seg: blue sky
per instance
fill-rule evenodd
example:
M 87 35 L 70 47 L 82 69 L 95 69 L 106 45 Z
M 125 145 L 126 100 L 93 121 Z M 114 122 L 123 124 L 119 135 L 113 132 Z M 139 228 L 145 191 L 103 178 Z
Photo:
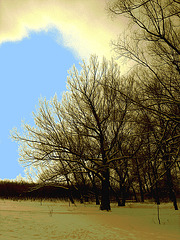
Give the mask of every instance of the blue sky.
M 91 54 L 95 54 L 99 56 L 99 61 L 104 56 L 109 59 L 114 56 L 111 43 L 112 40 L 117 39 L 118 34 L 122 33 L 128 27 L 128 21 L 122 17 L 122 19 L 109 17 L 107 11 L 107 5 L 108 0 L 48 0 L 15 0 L 0 0 L 0 14 L 1 18 L 0 25 L 0 109 L 1 113 L 0 124 L 0 179 L 14 179 L 20 174 L 24 177 L 24 169 L 18 164 L 18 144 L 10 140 L 10 131 L 14 127 L 20 129 L 22 119 L 27 123 L 33 124 L 32 112 L 38 107 L 38 98 L 43 97 L 50 99 L 56 92 L 60 98 L 62 92 L 66 90 L 66 84 L 67 72 L 74 64 L 79 68 L 79 62 L 83 59 L 88 60 Z M 126 71 L 127 65 L 121 65 L 121 72 Z
M 67 48 L 57 43 L 56 38 L 57 32 L 55 29 L 48 32 L 30 33 L 28 38 L 25 38 L 21 41 L 3 43 L 0 47 L 0 64 L 1 68 L 0 75 L 1 82 L 0 95 L 1 122 L 0 127 L 0 162 L 1 160 L 0 175 L 0 179 L 13 179 L 20 174 L 24 177 L 24 168 L 21 167 L 18 162 L 18 144 L 11 141 L 9 132 L 13 127 L 17 127 L 20 129 L 22 120 L 31 124 L 33 124 L 32 111 L 35 111 L 35 106 L 38 106 L 38 100 L 41 96 L 50 99 L 56 92 L 60 98 L 63 91 L 66 90 L 66 85 L 67 71 L 74 63 L 77 67 L 80 60 Z

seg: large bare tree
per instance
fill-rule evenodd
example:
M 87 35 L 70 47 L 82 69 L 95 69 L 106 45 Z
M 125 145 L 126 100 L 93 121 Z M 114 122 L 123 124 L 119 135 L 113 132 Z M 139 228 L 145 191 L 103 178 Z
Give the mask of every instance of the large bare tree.
M 69 185 L 73 178 L 76 178 L 78 173 L 88 174 L 89 173 L 94 175 L 100 179 L 102 184 L 101 202 L 100 206 L 101 210 L 110 210 L 110 200 L 109 196 L 110 182 L 110 168 L 115 161 L 129 158 L 121 154 L 121 149 L 117 147 L 122 132 L 125 126 L 127 117 L 130 119 L 130 115 L 128 111 L 131 101 L 117 92 L 117 88 L 122 90 L 125 86 L 121 81 L 119 67 L 113 61 L 109 62 L 104 59 L 100 64 L 96 56 L 92 56 L 88 65 L 84 61 L 81 66 L 82 69 L 80 73 L 74 66 L 69 72 L 69 76 L 67 82 L 68 91 L 63 95 L 61 103 L 55 95 L 49 102 L 46 99 L 40 100 L 39 109 L 34 114 L 35 128 L 24 123 L 24 134 L 19 134 L 15 129 L 12 134 L 13 139 L 20 142 L 20 162 L 40 167 L 45 170 L 44 177 L 48 180 L 53 180 L 66 181 Z

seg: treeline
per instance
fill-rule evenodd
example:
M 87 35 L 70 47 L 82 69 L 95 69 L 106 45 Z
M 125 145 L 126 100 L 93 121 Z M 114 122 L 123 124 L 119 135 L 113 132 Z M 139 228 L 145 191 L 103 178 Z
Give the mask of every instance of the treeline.
M 26 200 L 51 199 L 63 199 L 67 200 L 68 198 L 66 189 L 61 186 L 57 187 L 47 186 L 39 186 L 39 184 L 33 183 L 24 182 L 4 181 L 0 181 L 0 198 L 5 199 L 12 199 L 17 200 L 21 199 Z
M 19 133 L 15 128 L 12 133 L 12 138 L 20 143 L 20 162 L 25 165 L 32 165 L 38 172 L 39 182 L 43 184 L 65 184 L 69 190 L 69 198 L 73 203 L 72 192 L 72 186 L 78 190 L 79 194 L 83 195 L 80 186 L 90 186 L 98 204 L 100 195 L 100 210 L 110 210 L 110 204 L 112 192 L 119 206 L 123 206 L 130 192 L 137 201 L 139 197 L 142 202 L 148 197 L 153 198 L 158 205 L 161 200 L 167 198 L 174 203 L 174 208 L 178 210 L 177 197 L 179 193 L 180 163 L 180 38 L 179 28 L 180 24 L 179 12 L 180 8 L 178 1 L 168 0 L 136 0 L 116 0 L 109 3 L 109 11 L 114 15 L 119 16 L 124 15 L 131 19 L 131 29 L 123 39 L 120 38 L 112 44 L 118 57 L 129 59 L 136 64 L 128 74 L 121 76 L 120 68 L 114 60 L 108 61 L 104 58 L 101 63 L 96 56 L 92 56 L 88 63 L 82 61 L 80 73 L 75 66 L 69 71 L 67 82 L 68 91 L 64 93 L 60 102 L 56 95 L 49 101 L 42 98 L 39 102 L 39 108 L 34 115 L 35 127 L 24 123 L 24 133 Z
M 97 188 L 95 193 L 93 188 L 90 184 L 86 185 L 80 185 L 80 182 L 77 186 L 72 186 L 68 188 L 67 185 L 54 185 L 56 186 L 48 185 L 44 185 L 36 183 L 22 182 L 4 181 L 0 181 L 0 199 L 27 200 L 63 200 L 67 201 L 71 200 L 71 203 L 75 203 L 75 201 L 79 201 L 80 203 L 89 202 L 94 202 L 98 205 L 100 204 L 101 194 L 101 189 L 100 184 Z M 142 202 L 142 197 L 138 187 L 135 189 L 127 188 L 124 196 L 124 200 L 136 202 Z M 169 201 L 167 187 L 161 183 L 161 187 L 159 188 L 160 200 L 163 202 Z M 120 198 L 117 198 L 117 194 L 119 190 L 115 188 L 110 190 L 110 201 L 116 203 L 120 206 L 123 206 L 120 202 Z M 147 191 L 143 193 L 144 195 L 143 201 L 153 201 L 153 195 Z M 177 184 L 175 188 L 176 190 L 177 194 L 180 198 L 180 192 Z

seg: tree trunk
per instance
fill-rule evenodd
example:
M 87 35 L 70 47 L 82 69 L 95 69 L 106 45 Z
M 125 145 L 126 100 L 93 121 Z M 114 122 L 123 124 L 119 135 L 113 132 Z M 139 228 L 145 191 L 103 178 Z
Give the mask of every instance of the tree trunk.
M 174 208 L 176 210 L 178 210 L 177 202 L 175 192 L 173 188 L 173 184 L 172 180 L 171 171 L 168 165 L 166 176 L 167 176 L 167 182 L 169 193 L 169 197 L 172 202 L 173 202 Z
M 99 197 L 97 192 L 95 192 L 96 204 L 96 205 L 100 205 Z
M 170 159 L 171 160 L 169 155 L 165 150 L 165 154 L 163 158 L 164 162 L 164 166 L 166 171 L 166 179 L 168 188 L 169 196 L 170 199 L 173 203 L 175 211 L 176 210 L 178 210 L 177 202 L 175 193 L 174 189 L 173 182 L 171 174 L 171 163 Z
M 121 202 L 118 194 L 112 187 L 111 185 L 110 188 L 112 192 L 115 196 L 116 200 L 118 204 L 118 206 L 121 206 Z
M 142 182 L 139 169 L 139 165 L 137 164 L 139 164 L 137 159 L 135 157 L 136 163 L 137 173 L 139 185 L 140 192 L 141 198 L 141 202 L 144 202 L 144 194 L 142 184 Z
M 68 196 L 71 203 L 74 204 L 74 198 L 73 200 L 71 189 L 68 189 Z
M 110 185 L 109 180 L 109 169 L 106 169 L 104 173 L 103 174 L 102 186 L 102 190 L 101 201 L 100 210 L 105 210 L 109 211 L 111 210 L 110 205 L 110 198 L 109 194 L 110 196 L 109 191 L 110 193 L 109 189 Z
M 120 184 L 120 193 L 121 201 L 121 205 L 119 206 L 125 206 L 126 196 L 126 189 L 124 185 L 122 184 Z
M 97 187 L 96 187 L 94 175 L 93 174 L 93 178 L 89 172 L 88 174 L 89 178 L 92 184 L 94 195 L 95 193 L 96 205 L 100 205 L 99 196 Z
M 134 188 L 132 184 L 131 187 L 133 191 L 134 197 L 136 202 L 138 202 L 138 200 L 135 189 Z
M 159 192 L 158 188 L 158 184 L 157 181 L 155 185 L 154 196 L 155 200 L 158 206 L 159 204 L 160 206 Z

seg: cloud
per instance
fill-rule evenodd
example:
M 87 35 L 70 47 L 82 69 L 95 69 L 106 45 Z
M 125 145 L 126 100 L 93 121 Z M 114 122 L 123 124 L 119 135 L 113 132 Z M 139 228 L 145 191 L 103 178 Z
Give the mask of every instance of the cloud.
M 83 58 L 95 53 L 100 56 L 104 56 L 109 57 L 113 55 L 110 45 L 110 41 L 117 38 L 118 34 L 126 28 L 127 22 L 116 19 L 112 20 L 105 9 L 107 0 L 42 0 L 25 0 L 19 0 L 15 1 L 9 0 L 2 0 L 0 3 L 0 14 L 1 18 L 0 25 L 0 44 L 9 41 L 19 41 L 28 36 L 29 31 L 47 31 L 53 27 L 57 28 L 60 33 L 59 37 L 57 38 L 57 42 L 71 49 L 78 57 Z

